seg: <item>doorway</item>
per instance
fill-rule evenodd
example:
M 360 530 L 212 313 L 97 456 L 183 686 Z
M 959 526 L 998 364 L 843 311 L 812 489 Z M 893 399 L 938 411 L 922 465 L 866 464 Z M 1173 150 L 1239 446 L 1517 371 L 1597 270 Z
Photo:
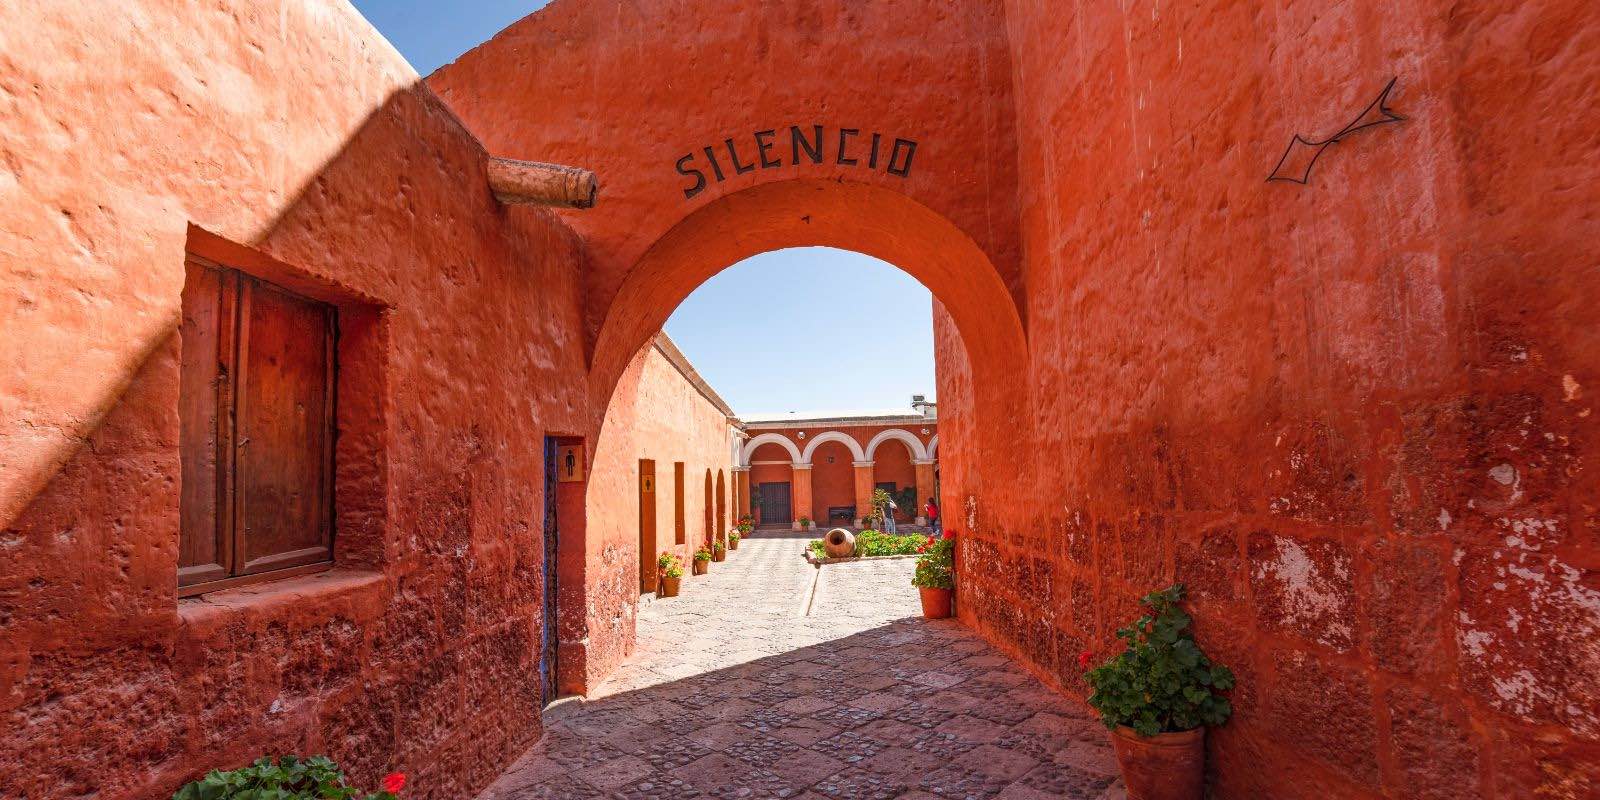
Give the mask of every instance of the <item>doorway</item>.
M 655 462 L 651 459 L 639 459 L 639 477 L 638 475 L 640 579 L 640 593 L 654 592 L 657 587 L 656 555 L 657 551 L 656 527 Z
M 540 705 L 547 706 L 557 698 L 558 640 L 557 621 L 559 532 L 558 515 L 558 480 L 562 467 L 558 462 L 558 442 L 556 437 L 546 436 L 545 441 L 545 480 L 543 538 L 542 597 L 543 614 L 540 635 Z
M 788 525 L 792 523 L 791 506 L 791 484 L 787 482 L 760 483 L 760 512 L 763 525 Z

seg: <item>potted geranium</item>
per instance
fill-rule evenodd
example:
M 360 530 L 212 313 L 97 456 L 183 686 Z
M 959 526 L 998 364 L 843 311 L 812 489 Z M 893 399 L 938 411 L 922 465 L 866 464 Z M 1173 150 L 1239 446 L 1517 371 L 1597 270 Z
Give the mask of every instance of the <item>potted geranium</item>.
M 713 561 L 718 562 L 723 562 L 726 558 L 726 547 L 722 541 L 715 541 L 713 544 Z
M 711 552 L 706 546 L 702 546 L 697 549 L 693 555 L 693 564 L 692 566 L 694 575 L 702 575 L 707 574 L 712 556 Z
M 305 758 L 286 756 L 278 759 L 263 757 L 246 767 L 228 771 L 212 770 L 201 779 L 185 785 L 173 795 L 173 800 L 231 800 L 235 798 L 282 798 L 286 800 L 396 800 L 406 781 L 405 774 L 398 772 L 389 773 L 382 779 L 379 790 L 370 793 L 348 785 L 344 775 L 335 762 L 324 756 Z
M 663 551 L 658 558 L 658 567 L 660 571 L 660 578 L 658 592 L 658 597 L 676 597 L 679 593 L 681 578 L 684 574 L 682 560 L 675 554 L 669 551 Z
M 954 541 L 946 539 L 930 539 L 920 547 L 912 583 L 919 588 L 924 618 L 930 619 L 945 618 L 951 615 L 953 585 L 954 581 L 953 564 Z
M 800 516 L 799 522 L 803 530 L 810 530 L 813 526 L 813 521 L 807 516 Z
M 735 529 L 730 531 L 728 534 L 728 550 L 737 550 L 742 537 L 742 536 L 739 530 Z
M 1213 664 L 1201 651 L 1188 632 L 1192 619 L 1178 606 L 1184 594 L 1181 584 L 1145 596 L 1141 601 L 1151 612 L 1116 632 L 1127 644 L 1123 653 L 1091 670 L 1093 654 L 1085 650 L 1078 660 L 1093 691 L 1087 702 L 1099 712 L 1111 736 L 1129 800 L 1200 800 L 1204 790 L 1205 727 L 1224 725 L 1232 712 L 1230 701 L 1220 693 L 1233 687 L 1234 677 L 1228 668 Z

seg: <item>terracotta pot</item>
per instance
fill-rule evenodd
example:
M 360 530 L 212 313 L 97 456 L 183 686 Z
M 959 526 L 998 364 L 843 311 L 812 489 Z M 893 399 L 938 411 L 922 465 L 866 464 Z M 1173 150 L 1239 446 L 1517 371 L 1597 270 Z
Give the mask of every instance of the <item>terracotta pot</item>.
M 726 555 L 726 549 L 717 549 L 713 551 L 713 561 L 717 562 L 721 562 L 725 561 Z
M 730 538 L 728 545 L 728 550 L 737 550 L 739 546 L 741 540 L 735 539 Z
M 1127 800 L 1201 800 L 1204 792 L 1205 729 L 1201 727 L 1188 731 L 1158 734 L 1153 737 L 1144 737 L 1124 725 L 1112 730 L 1112 744 L 1124 779 Z
M 658 592 L 658 596 L 663 597 L 674 597 L 678 596 L 680 587 L 681 577 L 675 577 L 661 576 Z
M 697 559 L 693 561 L 693 575 L 702 575 L 707 574 L 710 562 Z
M 936 619 L 951 617 L 952 593 L 950 589 L 929 588 L 919 587 L 924 618 Z

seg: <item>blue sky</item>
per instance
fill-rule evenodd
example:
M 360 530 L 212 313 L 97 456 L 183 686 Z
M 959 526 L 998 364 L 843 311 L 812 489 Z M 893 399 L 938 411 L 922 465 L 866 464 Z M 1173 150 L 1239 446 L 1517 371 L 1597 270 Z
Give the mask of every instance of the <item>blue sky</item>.
M 798 411 L 908 408 L 911 394 L 935 395 L 930 293 L 912 278 L 885 262 L 855 253 L 825 248 L 798 248 L 763 254 L 732 266 L 703 285 L 676 310 L 665 328 L 706 379 L 737 412 L 745 414 Z M 425 76 L 546 3 L 536 0 L 354 0 L 355 7 Z

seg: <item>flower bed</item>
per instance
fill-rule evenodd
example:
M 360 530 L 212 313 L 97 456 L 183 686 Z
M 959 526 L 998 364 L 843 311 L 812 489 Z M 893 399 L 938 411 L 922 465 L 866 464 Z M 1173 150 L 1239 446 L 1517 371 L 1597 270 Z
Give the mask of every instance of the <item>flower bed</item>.
M 855 534 L 855 551 L 852 558 L 892 556 L 908 556 L 918 554 L 930 538 L 922 534 L 900 535 L 890 535 L 876 530 L 868 529 Z M 808 542 L 807 551 L 813 560 L 828 559 L 823 540 L 819 539 Z

